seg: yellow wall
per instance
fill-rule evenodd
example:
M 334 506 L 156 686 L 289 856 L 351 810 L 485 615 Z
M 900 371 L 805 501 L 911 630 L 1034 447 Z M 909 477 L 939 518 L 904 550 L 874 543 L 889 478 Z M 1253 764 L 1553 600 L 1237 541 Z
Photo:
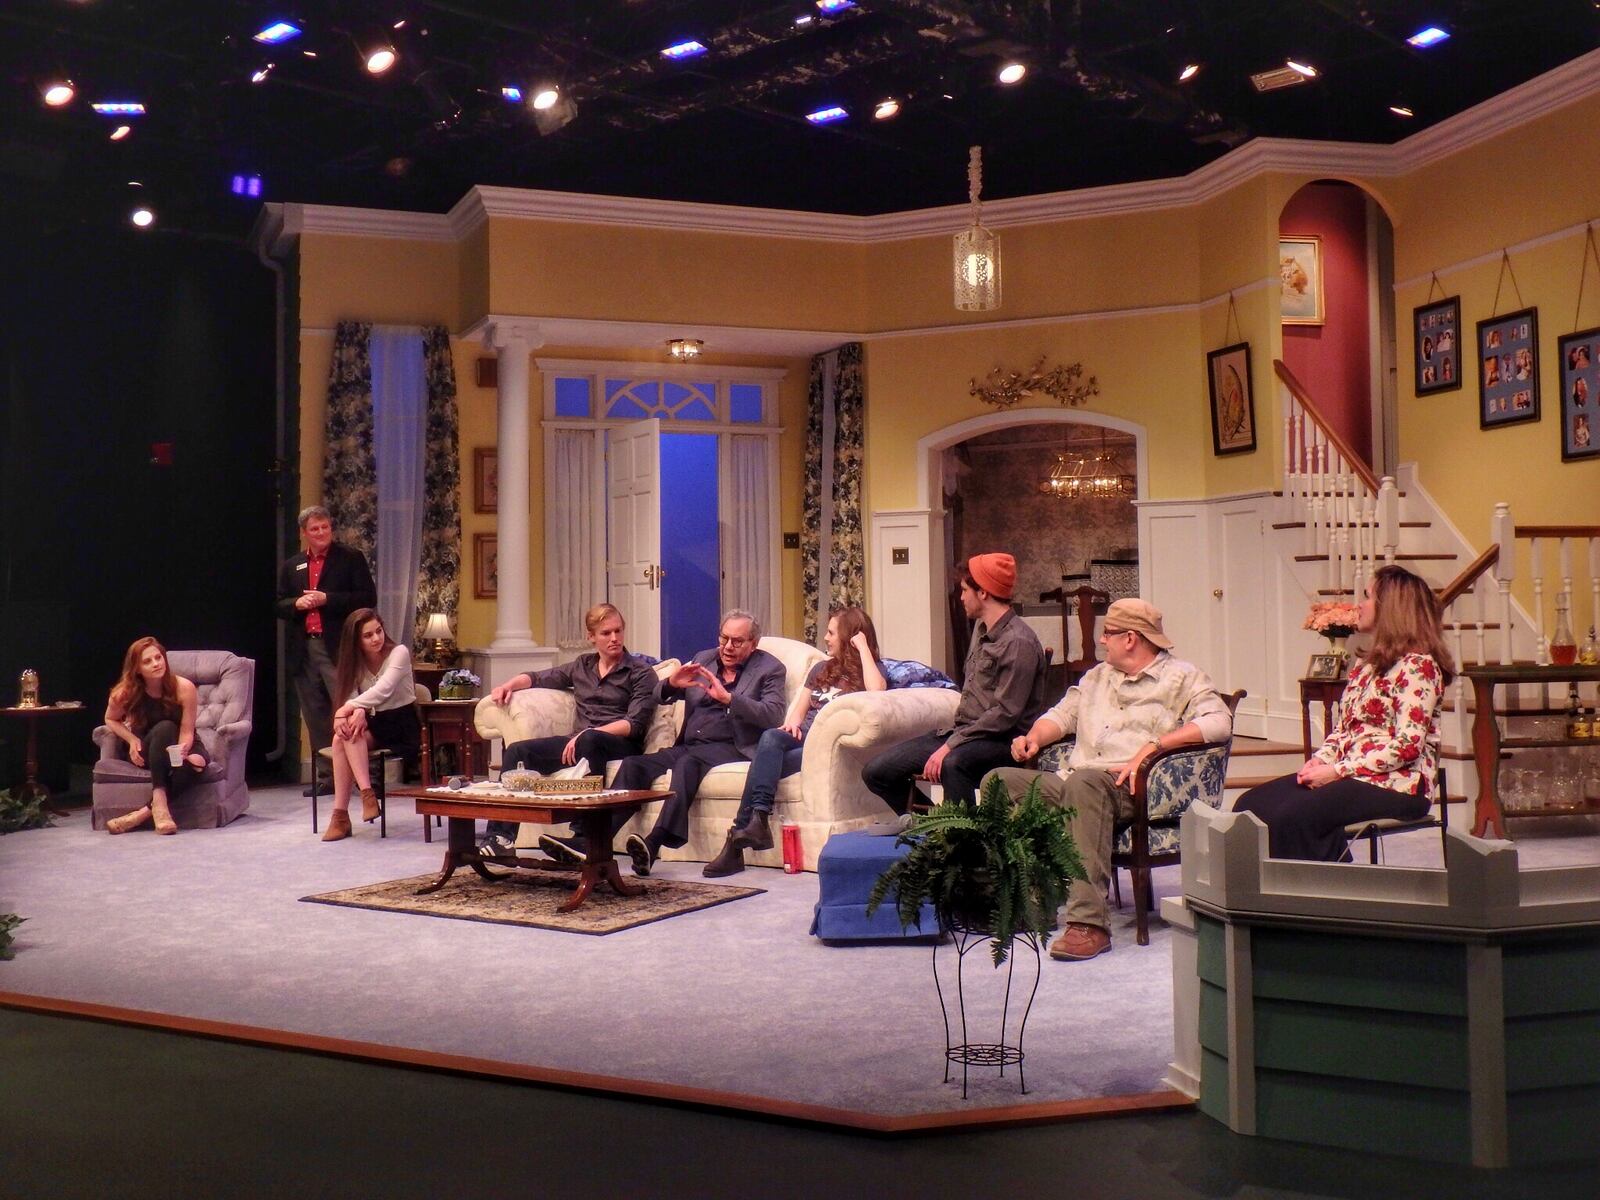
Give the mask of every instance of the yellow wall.
M 385 321 L 441 321 L 456 331 L 487 313 L 713 326 L 855 331 L 868 336 L 865 501 L 867 511 L 915 507 L 918 439 L 991 409 L 968 394 L 969 380 L 997 367 L 1025 370 L 1043 356 L 1049 364 L 1082 362 L 1102 388 L 1086 408 L 1140 425 L 1146 433 L 1151 498 L 1197 498 L 1277 487 L 1281 460 L 1280 398 L 1271 363 L 1282 352 L 1275 286 L 1278 219 L 1285 202 L 1314 174 L 1282 172 L 1256 176 L 1199 205 L 1003 230 L 1005 307 L 995 316 L 957 314 L 950 304 L 948 237 L 915 238 L 870 245 L 495 218 L 459 246 L 317 235 L 301 238 L 302 458 L 311 492 L 320 479 L 322 406 L 332 325 L 340 316 Z M 1513 262 L 1524 303 L 1540 307 L 1544 420 L 1507 429 L 1479 431 L 1475 386 L 1418 400 L 1411 392 L 1410 310 L 1426 298 L 1425 281 L 1397 291 L 1400 456 L 1418 461 L 1421 482 L 1474 544 L 1485 545 L 1492 501 L 1506 498 L 1520 523 L 1591 520 L 1600 489 L 1600 463 L 1560 464 L 1555 337 L 1571 328 L 1581 239 L 1567 239 L 1517 254 Z M 1355 181 L 1377 198 L 1393 219 L 1397 278 L 1403 281 L 1583 221 L 1600 186 L 1600 156 L 1574 154 L 1600 119 L 1600 98 L 1593 97 L 1402 177 Z M 495 396 L 471 383 L 476 346 L 458 346 L 466 570 L 460 633 L 464 644 L 484 644 L 493 633 L 493 603 L 471 598 L 471 534 L 493 529 L 493 517 L 470 513 L 471 449 L 493 441 Z M 1212 456 L 1204 352 L 1241 339 L 1251 343 L 1258 450 L 1223 458 Z M 780 396 L 782 527 L 799 528 L 807 362 L 764 358 L 711 360 L 789 367 Z M 1490 312 L 1498 269 L 1492 262 L 1448 276 L 1444 292 L 1462 294 L 1465 332 Z M 797 633 L 801 620 L 797 553 L 784 551 L 783 632 Z M 542 565 L 542 440 L 534 436 L 531 562 Z M 659 360 L 652 345 L 629 354 L 577 347 L 540 349 L 538 356 Z M 1599 272 L 1581 324 L 1600 325 Z M 542 634 L 543 594 L 536 584 L 530 623 Z M 1225 298 L 1236 293 L 1232 323 Z

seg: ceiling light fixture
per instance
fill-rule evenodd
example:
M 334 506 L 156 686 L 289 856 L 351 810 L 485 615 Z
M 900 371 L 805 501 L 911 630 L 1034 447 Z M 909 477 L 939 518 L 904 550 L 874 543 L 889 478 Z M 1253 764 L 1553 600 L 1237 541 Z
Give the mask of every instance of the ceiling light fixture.
M 812 111 L 806 115 L 806 120 L 815 125 L 819 125 L 833 123 L 847 118 L 849 114 L 845 108 L 836 105 Z
M 533 109 L 540 111 L 548 110 L 554 106 L 560 98 L 560 90 L 553 86 L 547 86 L 535 93 L 530 103 Z
M 369 74 L 380 75 L 391 69 L 398 60 L 398 53 L 391 44 L 379 43 L 371 46 L 363 52 L 365 68 Z
M 1405 105 L 1391 105 L 1388 110 L 1395 115 L 1404 118 L 1411 118 L 1415 116 L 1414 110 L 1410 107 Z
M 1418 31 L 1406 39 L 1408 44 L 1417 48 L 1428 48 L 1450 38 L 1450 33 L 1435 26 L 1428 26 Z
M 118 125 L 109 136 L 109 139 L 113 141 L 121 141 L 130 135 L 133 128 L 129 125 Z
M 1316 78 L 1319 74 L 1318 69 L 1310 64 L 1287 58 L 1285 65 L 1291 70 L 1308 79 Z
M 797 26 L 804 26 L 813 23 L 814 19 L 813 15 L 805 14 L 796 17 L 794 23 Z
M 265 81 L 273 68 L 274 64 L 269 63 L 251 74 L 251 82 L 254 84 L 259 84 Z
M 689 40 L 666 47 L 660 52 L 663 57 L 674 60 L 681 60 L 698 56 L 707 53 L 707 47 L 697 41 Z
M 1196 76 L 1201 71 L 1201 64 L 1193 62 L 1184 65 L 1178 75 L 1178 82 L 1187 82 Z
M 96 102 L 91 105 L 93 111 L 100 115 L 107 116 L 143 116 L 146 112 L 145 106 L 142 102 L 122 101 L 111 101 L 109 102 Z
M 253 40 L 259 43 L 274 45 L 288 41 L 300 36 L 303 30 L 289 22 L 280 20 L 272 23 L 263 28 L 254 35 Z
M 1009 62 L 1002 67 L 998 73 L 999 82 L 1008 85 L 1014 84 L 1021 81 L 1027 73 L 1027 66 L 1019 62 Z
M 816 8 L 825 16 L 832 16 L 857 7 L 855 0 L 816 0 Z
M 58 79 L 50 82 L 41 88 L 42 99 L 47 106 L 54 107 L 62 107 L 72 102 L 75 97 L 75 86 L 70 80 Z
M 953 236 L 953 290 L 955 308 L 964 311 L 989 311 L 999 308 L 1001 301 L 1000 257 L 1000 238 L 981 224 L 980 202 L 981 184 L 981 146 L 969 147 L 968 181 L 971 216 L 969 227 Z
M 892 118 L 900 112 L 901 105 L 897 99 L 887 98 L 879 103 L 874 110 L 874 119 L 879 120 L 887 120 Z
M 500 93 L 505 101 L 515 104 L 522 102 L 524 94 L 521 88 L 513 85 L 506 85 L 501 87 Z
M 1062 453 L 1057 455 L 1047 478 L 1039 483 L 1038 490 L 1042 494 L 1063 499 L 1118 499 L 1134 496 L 1137 491 L 1137 480 L 1118 455 L 1108 449 L 1102 432 L 1100 451 L 1093 455 Z
M 704 346 L 703 340 L 697 339 L 690 339 L 677 338 L 668 340 L 666 344 L 670 356 L 677 361 L 689 361 L 699 356 Z
M 129 219 L 134 226 L 143 229 L 148 228 L 154 224 L 155 218 L 154 211 L 147 207 L 139 206 L 132 211 Z

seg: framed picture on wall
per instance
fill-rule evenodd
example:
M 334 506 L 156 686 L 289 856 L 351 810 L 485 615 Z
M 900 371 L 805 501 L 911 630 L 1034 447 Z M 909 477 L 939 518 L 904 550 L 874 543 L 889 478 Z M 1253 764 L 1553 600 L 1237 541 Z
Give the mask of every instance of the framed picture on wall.
M 1250 345 L 1246 342 L 1208 352 L 1207 362 L 1214 454 L 1219 456 L 1254 451 L 1256 447 L 1256 432 L 1251 384 Z
M 1281 237 L 1279 250 L 1281 295 L 1280 304 L 1282 323 L 1288 325 L 1320 325 L 1325 323 L 1323 272 L 1320 237 L 1315 235 Z
M 497 447 L 479 447 L 474 449 L 474 512 L 479 513 L 496 513 L 498 506 L 498 468 Z
M 1537 319 L 1535 307 L 1477 322 L 1477 365 L 1480 395 L 1480 427 L 1485 429 L 1538 420 L 1540 416 L 1540 399 L 1537 354 Z
M 1567 335 L 1558 340 L 1561 386 L 1561 444 L 1563 461 L 1576 461 L 1600 456 L 1600 430 L 1595 429 L 1596 417 L 1600 415 L 1600 327 Z
M 1460 332 L 1460 297 L 1456 296 L 1415 308 L 1413 317 L 1414 347 L 1414 394 L 1422 395 L 1462 388 L 1462 362 Z
M 476 598 L 496 598 L 498 593 L 497 550 L 497 534 L 476 533 L 473 540 L 474 554 L 474 594 Z

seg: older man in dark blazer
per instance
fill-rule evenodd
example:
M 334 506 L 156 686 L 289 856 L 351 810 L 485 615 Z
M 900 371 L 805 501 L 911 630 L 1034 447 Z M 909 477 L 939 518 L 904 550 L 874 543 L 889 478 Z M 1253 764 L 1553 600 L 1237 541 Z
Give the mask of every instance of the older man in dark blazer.
M 333 696 L 339 639 L 345 620 L 353 610 L 376 605 L 376 591 L 367 561 L 360 551 L 335 540 L 332 520 L 326 508 L 312 505 L 300 512 L 299 527 L 306 551 L 289 558 L 281 567 L 278 578 L 276 612 L 286 626 L 286 662 L 311 739 L 314 769 L 327 776 L 317 752 L 332 744 L 332 713 L 345 698 Z
M 761 733 L 781 723 L 785 709 L 786 670 L 776 657 L 756 648 L 762 631 L 753 616 L 736 608 L 723 616 L 717 649 L 704 651 L 658 684 L 657 697 L 660 703 L 687 701 L 678 743 L 659 752 L 623 759 L 611 786 L 619 789 L 645 789 L 664 771 L 671 771 L 670 792 L 649 835 L 630 835 L 626 842 L 636 875 L 648 875 L 662 846 L 681 847 L 688 840 L 688 815 L 703 776 L 716 764 L 753 759 Z M 629 816 L 622 813 L 617 829 Z

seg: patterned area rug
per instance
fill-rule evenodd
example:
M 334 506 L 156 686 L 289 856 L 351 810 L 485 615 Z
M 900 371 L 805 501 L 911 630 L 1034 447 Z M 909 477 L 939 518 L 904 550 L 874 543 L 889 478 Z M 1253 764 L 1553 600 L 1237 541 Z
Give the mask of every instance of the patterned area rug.
M 556 908 L 572 896 L 576 881 L 573 874 L 528 870 L 517 870 L 502 881 L 488 882 L 469 870 L 459 870 L 440 891 L 422 897 L 414 893 L 437 876 L 423 875 L 303 897 L 302 901 L 448 918 L 527 926 L 583 934 L 604 935 L 764 893 L 765 889 L 719 885 L 661 878 L 636 880 L 646 886 L 645 894 L 633 897 L 618 896 L 602 883 L 574 913 L 559 913 Z

